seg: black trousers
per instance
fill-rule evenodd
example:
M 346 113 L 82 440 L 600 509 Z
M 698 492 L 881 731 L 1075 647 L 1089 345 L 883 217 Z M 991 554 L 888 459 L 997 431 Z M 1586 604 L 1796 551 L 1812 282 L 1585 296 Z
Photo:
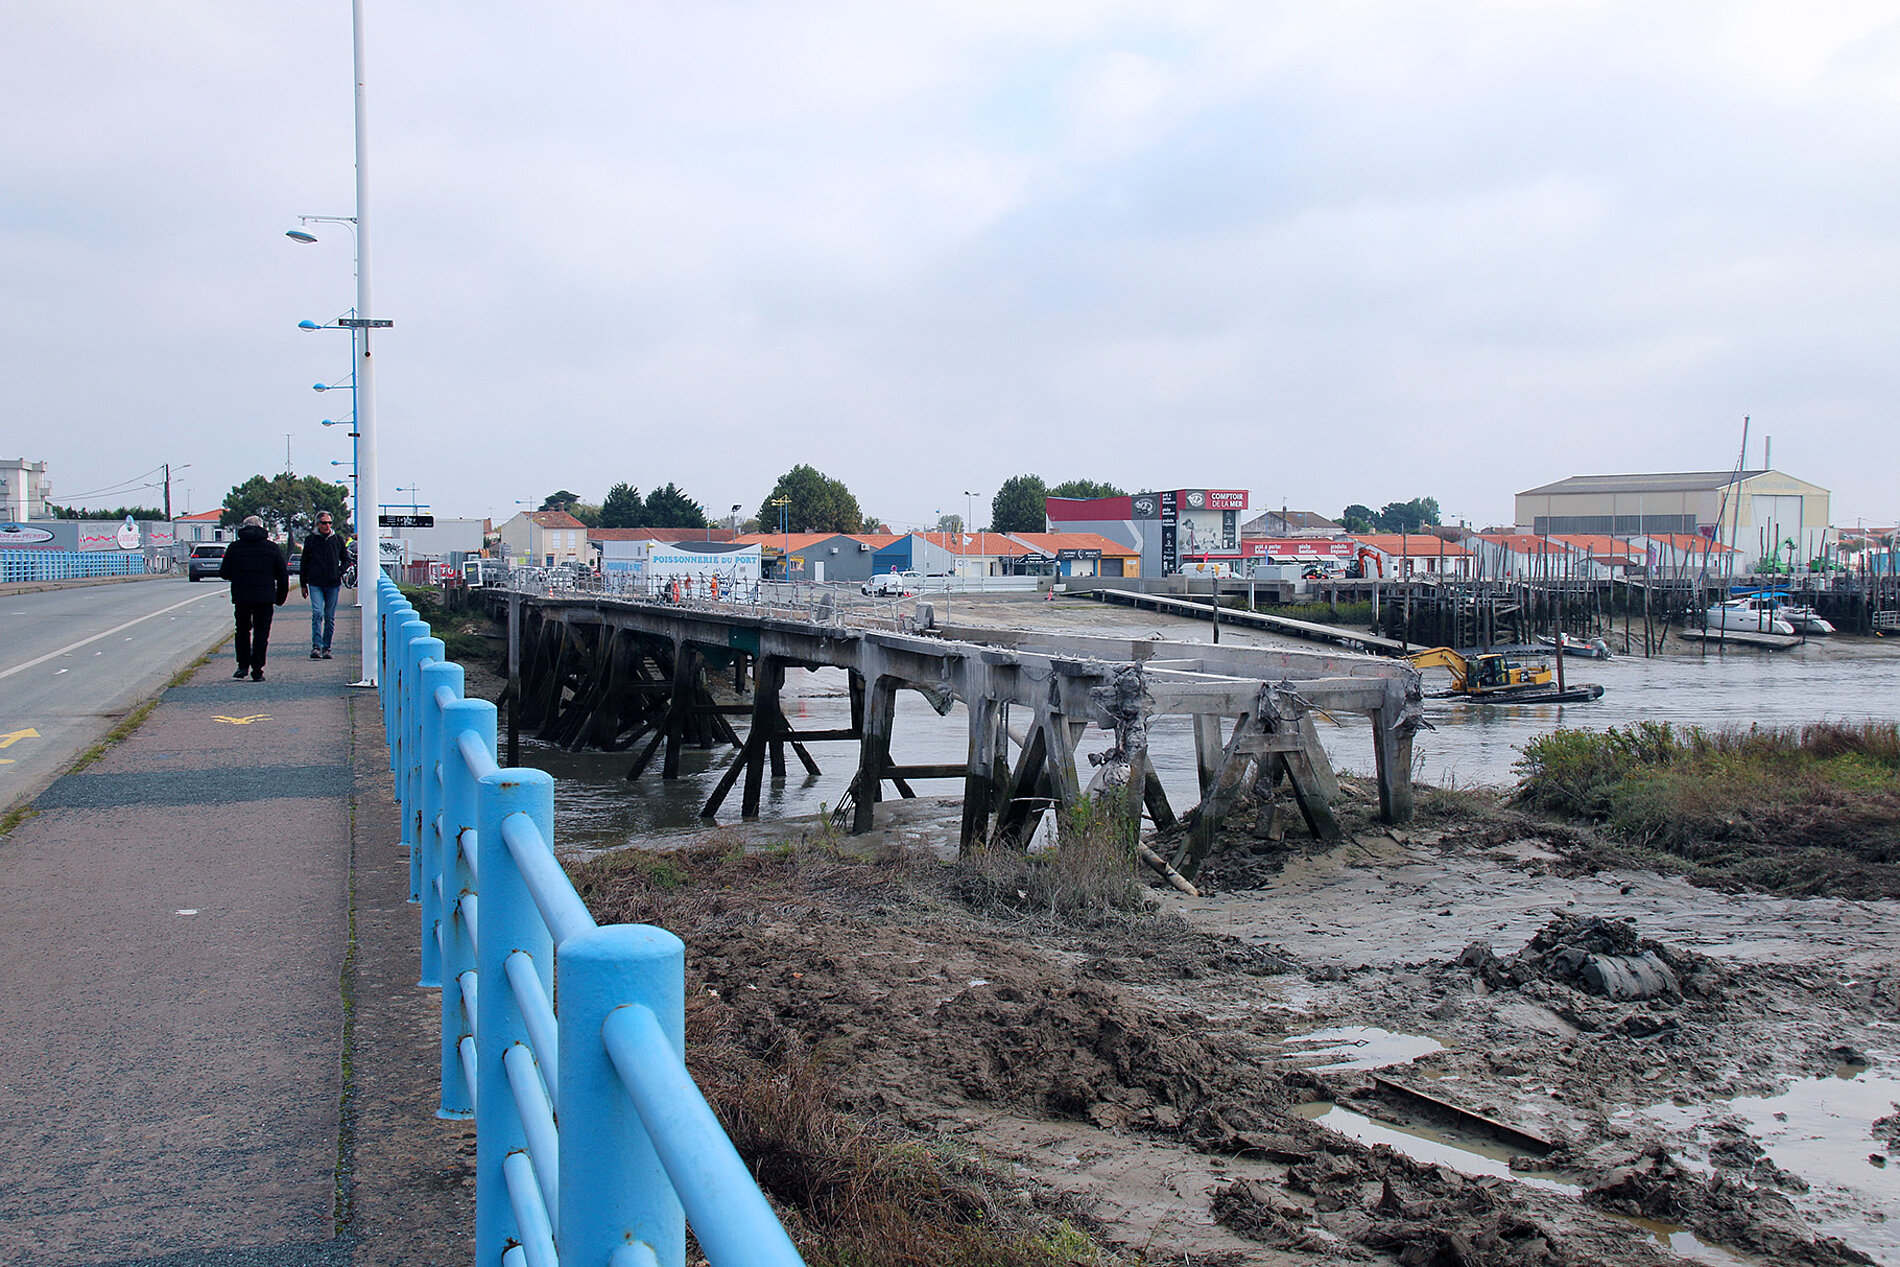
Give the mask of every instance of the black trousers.
M 261 672 L 265 664 L 275 604 L 268 602 L 235 602 L 234 606 L 235 616 L 235 652 L 238 668 Z

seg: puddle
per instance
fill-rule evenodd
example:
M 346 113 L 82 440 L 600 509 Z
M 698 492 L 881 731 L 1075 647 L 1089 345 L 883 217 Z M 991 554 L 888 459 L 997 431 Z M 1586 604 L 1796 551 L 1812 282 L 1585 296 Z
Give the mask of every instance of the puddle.
M 1427 1037 L 1399 1034 L 1368 1026 L 1343 1026 L 1322 1029 L 1283 1040 L 1285 1046 L 1306 1048 L 1288 1052 L 1302 1059 L 1314 1057 L 1341 1057 L 1330 1063 L 1302 1066 L 1316 1072 L 1378 1069 L 1410 1062 L 1446 1049 L 1443 1044 Z
M 1446 1127 L 1388 1124 L 1329 1102 L 1321 1101 L 1295 1107 L 1292 1112 L 1370 1146 L 1383 1144 L 1421 1163 L 1439 1164 L 1468 1175 L 1495 1176 L 1564 1196 L 1580 1197 L 1582 1188 L 1545 1174 L 1512 1170 L 1509 1160 L 1518 1153 L 1498 1143 Z M 1637 1227 L 1670 1252 L 1685 1259 L 1718 1267 L 1749 1267 L 1753 1262 L 1706 1243 L 1682 1226 L 1595 1211 L 1600 1215 Z
M 1384 1144 L 1422 1163 L 1443 1165 L 1466 1174 L 1495 1176 L 1569 1196 L 1581 1195 L 1581 1187 L 1533 1172 L 1512 1171 L 1508 1161 L 1520 1153 L 1490 1140 L 1447 1127 L 1385 1123 L 1330 1102 L 1318 1101 L 1293 1108 L 1294 1113 L 1368 1145 Z
M 1810 1183 L 1810 1193 L 1788 1195 L 1817 1235 L 1835 1236 L 1890 1267 L 1900 1267 L 1900 1183 L 1893 1174 L 1892 1157 L 1884 1167 L 1869 1161 L 1872 1155 L 1886 1156 L 1889 1150 L 1871 1134 L 1872 1121 L 1892 1114 L 1900 1100 L 1900 1079 L 1859 1064 L 1844 1064 L 1832 1075 L 1803 1079 L 1774 1097 L 1745 1097 L 1693 1106 L 1659 1105 L 1640 1111 L 1646 1119 L 1686 1132 L 1698 1125 L 1739 1119 L 1775 1164 Z M 1706 1153 L 1684 1160 L 1707 1170 Z
M 1605 1216 L 1641 1229 L 1655 1239 L 1659 1245 L 1677 1256 L 1696 1262 L 1711 1264 L 1715 1267 L 1750 1267 L 1756 1260 L 1742 1257 L 1703 1242 L 1693 1233 L 1677 1225 L 1644 1218 L 1596 1211 Z

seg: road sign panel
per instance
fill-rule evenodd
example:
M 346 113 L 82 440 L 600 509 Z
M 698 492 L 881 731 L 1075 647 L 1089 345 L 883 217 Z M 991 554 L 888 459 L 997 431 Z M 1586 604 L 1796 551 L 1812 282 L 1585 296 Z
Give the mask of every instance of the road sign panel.
M 378 524 L 383 527 L 416 528 L 431 528 L 435 526 L 435 517 L 428 513 L 402 513 L 392 514 L 387 513 L 378 515 Z

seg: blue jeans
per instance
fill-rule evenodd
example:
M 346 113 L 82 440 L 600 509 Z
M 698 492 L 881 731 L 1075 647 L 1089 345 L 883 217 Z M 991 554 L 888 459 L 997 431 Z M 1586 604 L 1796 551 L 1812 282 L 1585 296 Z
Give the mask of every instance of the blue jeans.
M 312 650 L 329 651 L 334 631 L 335 615 L 341 586 L 335 585 L 326 586 L 313 584 L 308 586 L 310 594 L 311 612 Z

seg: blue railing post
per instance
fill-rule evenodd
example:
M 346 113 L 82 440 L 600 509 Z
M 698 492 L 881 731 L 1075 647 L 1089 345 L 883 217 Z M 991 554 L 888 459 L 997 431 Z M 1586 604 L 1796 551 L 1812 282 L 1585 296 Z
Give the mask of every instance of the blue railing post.
M 442 755 L 444 775 L 444 811 L 442 819 L 442 868 L 443 886 L 441 920 L 443 932 L 440 1044 L 441 1098 L 439 1117 L 464 1118 L 473 1116 L 473 1102 L 459 1053 L 460 1040 L 474 1033 L 475 1018 L 463 1007 L 463 976 L 475 971 L 475 949 L 462 901 L 475 892 L 474 876 L 463 852 L 475 849 L 480 771 L 471 770 L 460 751 L 460 736 L 472 732 L 492 762 L 496 750 L 497 706 L 486 701 L 461 699 L 442 709 Z
M 684 1261 L 684 1213 L 636 1110 L 611 1062 L 600 1033 L 608 1014 L 625 1004 L 640 1004 L 654 1012 L 676 1052 L 683 1052 L 684 945 L 678 937 L 662 929 L 641 925 L 614 925 L 576 935 L 561 943 L 558 954 L 560 1058 L 558 1103 L 562 1183 L 560 1195 L 561 1254 L 565 1263 L 601 1264 L 628 1242 L 646 1242 L 664 1267 L 677 1267 Z
M 418 696 L 421 737 L 420 751 L 422 774 L 419 800 L 421 811 L 420 839 L 422 843 L 420 928 L 421 935 L 419 984 L 427 989 L 442 986 L 441 924 L 445 892 L 442 814 L 444 805 L 443 770 L 447 758 L 439 694 L 445 687 L 451 699 L 461 699 L 465 675 L 461 665 L 439 659 L 424 666 L 419 675 Z
M 414 618 L 414 609 L 387 577 L 379 574 L 378 582 L 381 600 L 378 607 L 379 662 L 376 668 L 379 694 L 384 712 L 385 739 L 390 751 L 393 771 L 396 759 L 395 735 L 398 719 L 394 703 L 396 685 L 391 667 L 391 646 L 388 633 L 404 621 Z
M 552 839 L 552 776 L 534 769 L 506 769 L 482 777 L 477 824 L 477 866 L 481 888 L 480 924 L 476 960 L 478 982 L 476 1040 L 478 1066 L 475 1105 L 477 1129 L 476 1196 L 476 1263 L 497 1265 L 510 1240 L 518 1236 L 503 1166 L 509 1154 L 527 1148 L 527 1139 L 502 1060 L 511 1047 L 528 1041 L 528 1032 L 507 978 L 505 962 L 517 950 L 529 954 L 544 989 L 552 993 L 552 939 L 502 837 L 502 822 L 516 813 L 527 813 L 546 839 Z
M 429 625 L 418 619 L 410 619 L 396 629 L 398 647 L 393 661 L 398 679 L 396 701 L 399 718 L 398 741 L 401 745 L 401 763 L 398 769 L 395 787 L 402 809 L 402 843 L 410 849 L 410 902 L 419 902 L 421 854 L 419 785 L 421 776 L 420 731 L 417 685 L 423 653 L 418 644 L 434 643 L 427 653 L 433 658 L 440 658 L 444 645 L 430 636 Z

